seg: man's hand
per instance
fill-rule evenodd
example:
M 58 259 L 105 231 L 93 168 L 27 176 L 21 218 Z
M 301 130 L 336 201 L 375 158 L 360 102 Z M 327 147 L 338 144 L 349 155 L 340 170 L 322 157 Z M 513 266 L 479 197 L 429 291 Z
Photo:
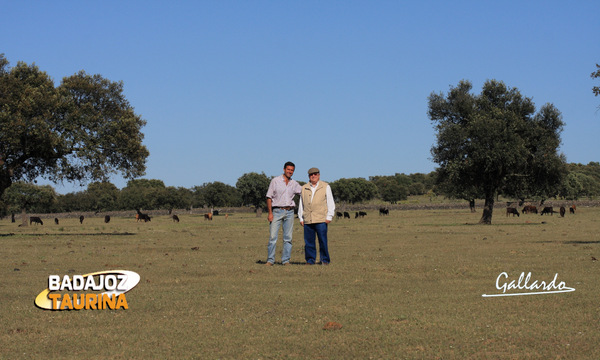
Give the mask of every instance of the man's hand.
M 272 212 L 271 211 L 268 215 L 268 221 L 271 223 L 272 222 L 274 217 Z
M 302 221 L 300 221 L 301 226 L 304 226 L 304 222 Z

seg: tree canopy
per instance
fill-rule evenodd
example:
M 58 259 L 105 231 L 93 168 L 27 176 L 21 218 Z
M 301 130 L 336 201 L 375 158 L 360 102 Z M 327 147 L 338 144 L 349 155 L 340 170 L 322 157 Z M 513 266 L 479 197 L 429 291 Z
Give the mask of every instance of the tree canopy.
M 95 211 L 109 211 L 117 208 L 120 192 L 118 188 L 113 184 L 109 182 L 95 182 L 90 184 L 89 184 L 85 193 L 86 197 L 89 198 L 89 207 Z
M 162 180 L 150 179 L 136 179 L 128 181 L 128 182 L 126 187 L 121 190 L 120 201 L 122 206 L 126 209 L 158 209 L 163 202 L 162 200 L 165 197 L 166 187 Z
M 373 199 L 377 194 L 377 188 L 374 183 L 370 182 L 363 178 L 351 178 L 347 179 L 343 178 L 332 182 L 330 184 L 333 195 L 336 201 L 347 202 L 353 204 L 355 203 Z
M 3 201 L 7 204 L 11 212 L 24 211 L 45 211 L 53 206 L 56 202 L 57 196 L 53 188 L 49 185 L 40 186 L 23 182 L 16 182 L 5 191 L 2 197 Z
M 197 195 L 197 198 L 201 199 L 201 204 L 211 208 L 215 207 L 228 206 L 233 207 L 241 205 L 242 201 L 238 191 L 235 187 L 217 181 L 210 183 L 206 183 L 201 186 L 194 187 L 194 190 Z
M 36 66 L 20 62 L 14 67 L 10 68 L 4 54 L 0 54 L 0 195 L 14 182 L 21 180 L 32 181 L 41 176 L 52 181 L 73 181 L 77 182 L 104 181 L 112 174 L 119 172 L 126 178 L 133 178 L 143 175 L 145 171 L 145 162 L 149 152 L 142 143 L 143 137 L 141 129 L 146 123 L 133 109 L 123 94 L 123 82 L 111 82 L 100 75 L 89 75 L 82 71 L 63 79 L 59 86 L 55 86 L 54 81 Z
M 258 209 L 266 206 L 266 196 L 270 183 L 270 179 L 263 173 L 250 172 L 242 175 L 236 182 L 236 187 L 244 205 L 252 205 Z
M 390 204 L 395 204 L 399 201 L 406 200 L 409 192 L 407 186 L 399 182 L 396 176 L 371 176 L 370 181 L 376 186 L 380 199 L 387 202 L 390 202 Z
M 437 172 L 439 188 L 448 195 L 463 198 L 485 198 L 484 210 L 480 223 L 491 224 L 494 200 L 500 192 L 507 197 L 522 198 L 538 197 L 545 198 L 557 195 L 566 172 L 566 163 L 564 155 L 558 153 L 563 122 L 561 113 L 551 104 L 544 104 L 536 114 L 533 101 L 529 98 L 522 96 L 518 89 L 507 87 L 502 81 L 490 80 L 483 85 L 481 95 L 471 94 L 472 84 L 467 81 L 462 81 L 445 95 L 441 93 L 432 93 L 429 98 L 429 116 L 437 133 L 437 142 L 432 148 L 433 161 L 439 165 Z
M 600 163 L 596 162 L 591 162 L 587 165 L 577 164 L 568 164 L 567 167 L 569 172 L 564 181 L 560 194 L 564 198 L 572 200 L 577 200 L 584 197 L 593 198 L 600 195 Z

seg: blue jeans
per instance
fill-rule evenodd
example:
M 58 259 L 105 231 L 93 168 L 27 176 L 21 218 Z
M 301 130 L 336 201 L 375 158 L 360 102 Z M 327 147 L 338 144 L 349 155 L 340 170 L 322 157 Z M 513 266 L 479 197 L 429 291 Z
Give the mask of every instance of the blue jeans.
M 283 226 L 283 240 L 282 263 L 284 264 L 290 261 L 292 249 L 292 235 L 294 219 L 294 210 L 287 210 L 278 208 L 273 210 L 273 220 L 270 225 L 270 235 L 268 247 L 268 255 L 267 262 L 274 263 L 275 261 L 275 255 L 276 245 L 278 238 L 279 228 Z
M 314 224 L 304 224 L 305 255 L 306 262 L 314 265 L 316 258 L 316 251 L 315 234 L 318 238 L 320 259 L 321 263 L 329 263 L 330 259 L 328 249 L 327 235 L 328 223 L 318 223 Z

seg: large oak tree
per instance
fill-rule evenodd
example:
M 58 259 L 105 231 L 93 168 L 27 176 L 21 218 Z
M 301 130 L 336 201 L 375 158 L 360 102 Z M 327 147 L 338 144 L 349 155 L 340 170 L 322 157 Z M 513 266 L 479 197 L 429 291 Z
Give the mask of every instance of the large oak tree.
M 142 144 L 143 136 L 140 129 L 147 123 L 135 111 L 123 95 L 123 82 L 111 82 L 100 75 L 89 75 L 82 71 L 63 79 L 60 85 L 56 86 L 48 74 L 37 67 L 21 62 L 11 68 L 4 55 L 0 53 L 0 194 L 13 183 L 20 180 L 31 181 L 41 176 L 55 182 L 66 181 L 82 182 L 106 180 L 111 174 L 120 173 L 127 178 L 135 178 L 145 173 L 145 161 L 149 154 L 147 148 Z
M 491 224 L 495 197 L 499 194 L 518 199 L 537 197 L 542 199 L 557 195 L 566 172 L 566 163 L 564 155 L 558 153 L 563 122 L 561 113 L 551 104 L 544 104 L 537 113 L 533 102 L 530 98 L 522 96 L 518 89 L 507 87 L 502 81 L 490 80 L 483 85 L 481 94 L 471 94 L 471 82 L 462 81 L 445 95 L 441 93 L 432 93 L 429 98 L 429 116 L 437 133 L 437 142 L 432 148 L 433 161 L 439 165 L 437 171 L 439 188 L 448 195 L 464 198 L 484 198 L 485 204 L 480 223 Z

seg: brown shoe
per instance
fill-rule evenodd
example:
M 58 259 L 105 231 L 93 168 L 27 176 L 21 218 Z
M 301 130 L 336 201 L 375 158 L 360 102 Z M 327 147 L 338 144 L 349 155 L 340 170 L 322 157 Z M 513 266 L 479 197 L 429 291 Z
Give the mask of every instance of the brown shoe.
M 273 263 L 269 262 L 266 262 L 265 265 L 268 266 L 273 266 Z
M 290 265 L 290 262 L 287 262 L 282 265 L 286 266 Z

